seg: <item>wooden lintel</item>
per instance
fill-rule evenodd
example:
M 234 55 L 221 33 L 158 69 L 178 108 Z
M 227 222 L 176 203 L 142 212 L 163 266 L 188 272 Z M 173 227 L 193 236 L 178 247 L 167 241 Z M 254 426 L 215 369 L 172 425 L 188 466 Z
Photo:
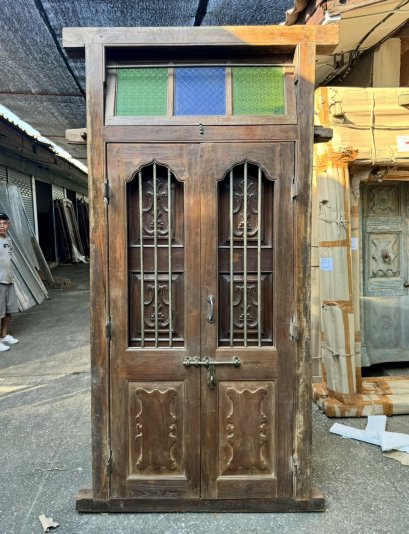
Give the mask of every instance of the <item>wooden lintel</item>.
M 294 49 L 301 42 L 312 42 L 316 43 L 317 54 L 330 54 L 335 48 L 338 43 L 338 27 L 334 25 L 322 26 L 270 26 L 262 26 L 182 27 L 116 28 L 81 27 L 73 28 L 63 28 L 63 45 L 69 54 L 74 55 L 80 54 L 87 44 L 94 43 L 109 46 L 122 46 L 126 47 L 137 46 L 184 46 L 188 45 L 203 46 L 239 46 L 276 47 L 283 50 Z
M 77 129 L 70 129 L 66 130 L 66 138 L 69 144 L 73 144 L 86 145 L 87 143 L 87 129 L 85 128 L 81 128 Z
M 327 142 L 330 141 L 333 137 L 333 129 L 331 128 L 326 128 L 322 126 L 314 126 L 314 144 Z

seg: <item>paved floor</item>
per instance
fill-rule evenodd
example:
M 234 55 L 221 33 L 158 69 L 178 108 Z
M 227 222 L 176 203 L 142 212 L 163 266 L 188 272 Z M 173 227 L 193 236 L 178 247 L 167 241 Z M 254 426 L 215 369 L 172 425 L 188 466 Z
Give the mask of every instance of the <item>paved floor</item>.
M 407 534 L 409 530 L 409 468 L 383 456 L 377 447 L 340 438 L 327 432 L 335 420 L 329 420 L 313 406 L 314 434 L 313 461 L 315 482 L 327 497 L 327 509 L 325 513 L 305 514 L 92 514 L 78 514 L 75 510 L 75 496 L 78 489 L 91 486 L 89 337 L 87 265 L 61 266 L 54 272 L 55 276 L 71 279 L 77 285 L 70 289 L 50 289 L 50 300 L 18 316 L 14 321 L 14 334 L 21 342 L 0 356 L 0 534 L 29 534 L 43 532 L 37 516 L 43 513 L 54 518 L 60 525 L 54 532 L 61 534 L 208 533 L 251 533 L 366 534 Z M 389 430 L 409 433 L 409 416 L 394 416 L 387 421 Z M 350 419 L 341 422 L 363 428 L 367 421 Z

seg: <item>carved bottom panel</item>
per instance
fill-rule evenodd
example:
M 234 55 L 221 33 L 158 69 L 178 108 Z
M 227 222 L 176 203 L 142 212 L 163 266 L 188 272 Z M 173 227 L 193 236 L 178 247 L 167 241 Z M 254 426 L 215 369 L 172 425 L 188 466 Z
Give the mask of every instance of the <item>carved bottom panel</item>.
M 274 475 L 275 470 L 274 431 L 274 381 L 264 382 L 248 381 L 250 382 L 219 382 L 219 476 L 224 477 L 256 475 Z
M 184 473 L 183 457 L 184 425 L 183 417 L 184 389 L 182 382 L 172 382 L 151 384 L 131 382 L 128 389 L 129 423 L 129 475 L 180 475 Z

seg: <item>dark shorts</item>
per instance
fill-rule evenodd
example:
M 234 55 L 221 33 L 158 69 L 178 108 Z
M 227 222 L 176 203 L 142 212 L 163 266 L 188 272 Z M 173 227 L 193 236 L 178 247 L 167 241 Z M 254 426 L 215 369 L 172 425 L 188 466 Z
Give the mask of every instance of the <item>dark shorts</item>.
M 19 312 L 18 305 L 16 293 L 14 283 L 6 284 L 0 283 L 0 318 L 3 318 L 7 314 L 11 314 Z

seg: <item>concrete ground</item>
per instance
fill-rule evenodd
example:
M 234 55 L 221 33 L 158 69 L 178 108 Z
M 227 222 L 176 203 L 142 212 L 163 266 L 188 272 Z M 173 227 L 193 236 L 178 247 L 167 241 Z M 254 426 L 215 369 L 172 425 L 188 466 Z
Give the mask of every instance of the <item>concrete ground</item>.
M 61 524 L 55 531 L 59 534 L 198 533 L 313 533 L 405 534 L 409 533 L 409 467 L 382 455 L 379 447 L 344 439 L 328 432 L 334 421 L 327 418 L 313 405 L 313 462 L 315 482 L 326 496 L 328 509 L 323 513 L 297 514 L 201 514 L 197 513 L 173 514 L 78 514 L 75 510 L 75 496 L 79 488 L 91 488 L 90 407 L 89 335 L 88 303 L 89 299 L 88 270 L 86 265 L 60 266 L 54 273 L 55 277 L 69 279 L 76 283 L 75 287 L 50 290 L 50 300 L 16 317 L 13 326 L 13 334 L 20 339 L 20 343 L 0 355 L 0 534 L 27 534 L 44 532 L 37 517 L 43 513 Z M 409 416 L 395 416 L 388 419 L 388 430 L 409 433 Z M 348 419 L 341 422 L 360 428 L 366 427 L 366 419 Z

